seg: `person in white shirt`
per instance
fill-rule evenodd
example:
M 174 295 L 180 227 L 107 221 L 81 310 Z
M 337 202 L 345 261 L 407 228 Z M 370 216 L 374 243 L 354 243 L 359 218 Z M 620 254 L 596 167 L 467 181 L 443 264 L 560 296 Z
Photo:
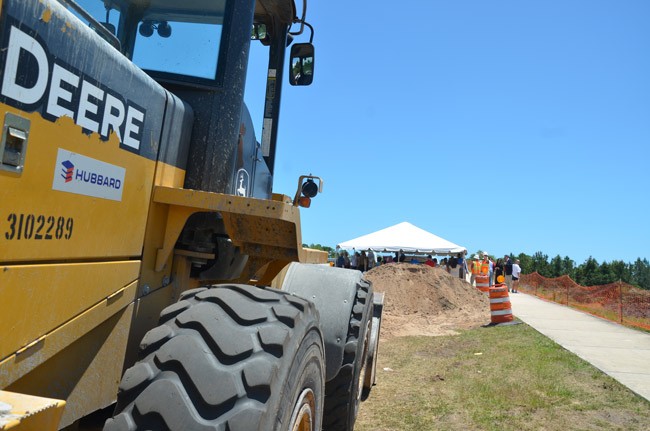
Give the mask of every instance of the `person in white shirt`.
M 521 269 L 519 264 L 520 262 L 517 258 L 512 266 L 512 278 L 513 286 L 512 293 L 518 293 L 519 278 L 521 274 Z
M 375 265 L 376 264 L 374 252 L 370 249 L 369 248 L 367 253 L 368 261 L 368 269 L 372 269 Z
M 358 260 L 360 256 L 361 255 L 357 252 L 353 250 L 353 252 L 350 259 L 350 269 L 355 269 L 355 271 L 358 267 Z

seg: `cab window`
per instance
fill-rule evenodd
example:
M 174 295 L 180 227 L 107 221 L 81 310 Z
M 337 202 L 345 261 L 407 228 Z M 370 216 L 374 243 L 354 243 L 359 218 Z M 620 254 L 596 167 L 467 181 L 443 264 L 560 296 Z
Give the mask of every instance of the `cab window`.
M 212 80 L 216 79 L 218 57 L 223 25 L 216 24 L 158 21 L 150 21 L 144 20 L 139 25 L 133 56 L 133 62 L 143 69 Z

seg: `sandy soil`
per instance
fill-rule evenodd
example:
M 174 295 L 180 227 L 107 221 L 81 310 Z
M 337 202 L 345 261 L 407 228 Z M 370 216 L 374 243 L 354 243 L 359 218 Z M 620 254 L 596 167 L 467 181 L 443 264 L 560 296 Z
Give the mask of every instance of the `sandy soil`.
M 364 273 L 365 278 L 372 282 L 375 292 L 385 292 L 385 302 L 381 330 L 381 338 L 415 335 L 435 336 L 456 334 L 459 329 L 475 328 L 490 322 L 490 309 L 488 297 L 465 281 L 450 275 L 441 269 L 420 265 L 402 263 L 382 265 Z

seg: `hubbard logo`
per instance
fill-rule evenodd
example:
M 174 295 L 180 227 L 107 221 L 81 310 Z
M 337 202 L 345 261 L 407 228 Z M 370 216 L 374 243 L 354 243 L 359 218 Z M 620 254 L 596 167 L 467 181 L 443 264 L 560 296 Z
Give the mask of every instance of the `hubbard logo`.
M 67 161 L 62 162 L 63 169 L 62 170 L 62 175 L 61 175 L 64 179 L 66 184 L 67 183 L 71 181 L 72 181 L 74 170 L 74 164 L 72 164 L 69 160 L 65 160 Z
M 124 168 L 59 148 L 53 178 L 52 188 L 59 191 L 81 195 L 117 201 L 121 201 L 126 172 Z

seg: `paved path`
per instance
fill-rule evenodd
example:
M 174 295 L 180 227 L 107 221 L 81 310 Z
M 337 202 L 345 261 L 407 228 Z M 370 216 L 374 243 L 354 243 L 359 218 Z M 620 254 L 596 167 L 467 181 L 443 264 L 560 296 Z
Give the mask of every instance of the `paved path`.
M 562 305 L 540 299 L 532 295 L 519 293 L 510 295 L 513 313 L 518 318 L 570 351 L 620 382 L 636 393 L 650 401 L 650 334 L 625 327 Z

